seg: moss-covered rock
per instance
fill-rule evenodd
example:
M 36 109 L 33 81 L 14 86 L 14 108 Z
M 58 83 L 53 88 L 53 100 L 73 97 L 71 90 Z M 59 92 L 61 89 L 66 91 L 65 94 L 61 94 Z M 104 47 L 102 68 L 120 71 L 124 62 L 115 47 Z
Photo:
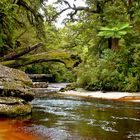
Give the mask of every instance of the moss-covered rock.
M 34 96 L 34 94 L 30 87 L 28 86 L 33 84 L 32 83 L 31 79 L 23 72 L 15 69 L 10 68 L 0 65 L 0 96 L 3 97 L 18 97 L 24 99 L 25 101 L 29 101 L 33 100 Z
M 22 71 L 10 68 L 0 65 L 0 116 L 16 117 L 22 115 L 26 115 L 30 113 L 32 108 L 30 104 L 26 102 L 33 100 L 34 96 L 34 92 L 31 90 L 30 85 L 32 85 L 32 82 L 30 78 L 23 72 Z
M 11 68 L 1 65 L 0 66 L 0 79 L 8 79 L 16 81 L 20 81 L 29 86 L 33 85 L 32 84 L 32 80 L 27 76 L 29 75 L 27 75 L 22 71 L 15 69 Z
M 25 102 L 23 99 L 11 97 L 0 97 L 0 115 L 3 116 L 14 117 L 22 115 L 26 115 L 30 113 L 31 113 L 32 107 L 29 103 Z

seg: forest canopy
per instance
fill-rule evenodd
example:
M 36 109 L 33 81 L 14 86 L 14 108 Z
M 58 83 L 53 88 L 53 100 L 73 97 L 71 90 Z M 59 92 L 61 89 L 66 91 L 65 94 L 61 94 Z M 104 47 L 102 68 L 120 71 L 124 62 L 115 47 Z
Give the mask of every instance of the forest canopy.
M 65 60 L 67 59 L 74 58 L 79 60 L 80 65 L 73 65 L 67 69 L 64 67 L 71 61 L 62 61 L 65 65 L 48 61 L 48 62 L 35 64 L 37 61 L 33 64 L 25 63 L 29 66 L 20 67 L 25 71 L 37 73 L 52 73 L 56 77 L 56 82 L 70 82 L 75 81 L 74 85 L 80 87 L 90 90 L 133 91 L 140 91 L 140 17 L 140 0 L 134 0 L 85 0 L 85 6 L 83 6 L 72 4 L 67 0 L 56 0 L 54 4 L 48 5 L 46 0 L 2 0 L 0 3 L 0 56 L 1 64 L 8 65 L 12 63 L 17 65 L 10 65 L 13 66 L 21 65 L 25 61 L 32 61 L 31 56 L 36 56 L 33 54 L 42 53 L 41 60 L 44 55 L 44 53 L 49 54 L 56 51 L 61 53 L 61 51 L 72 54 L 75 56 L 65 57 Z M 64 25 L 62 28 L 58 28 L 55 23 L 61 14 L 68 11 L 68 13 L 64 20 Z M 57 58 L 62 59 L 56 55 L 55 61 Z M 74 68 L 75 66 L 79 67 Z

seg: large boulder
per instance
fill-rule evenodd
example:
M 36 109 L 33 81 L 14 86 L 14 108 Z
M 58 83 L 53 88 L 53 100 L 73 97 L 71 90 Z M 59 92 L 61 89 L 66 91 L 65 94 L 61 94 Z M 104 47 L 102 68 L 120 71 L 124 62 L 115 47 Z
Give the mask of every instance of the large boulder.
M 25 84 L 29 86 L 32 85 L 32 81 L 28 76 L 27 74 L 26 74 L 22 71 L 15 69 L 0 65 L 0 79 L 3 78 L 5 78 L 13 80 L 21 81 Z
M 29 86 L 33 85 L 32 84 L 32 80 L 23 72 L 22 71 L 10 68 L 0 65 L 0 96 L 3 97 L 18 97 L 24 99 L 25 101 L 29 101 L 33 100 L 34 96 L 34 94 L 32 90 Z
M 32 101 L 34 97 L 34 92 L 33 92 L 31 87 L 30 87 L 32 84 L 32 80 L 23 72 L 22 71 L 10 68 L 0 65 L 0 116 L 3 115 L 10 116 L 14 116 L 25 115 L 31 113 L 32 106 L 28 103 L 28 101 Z

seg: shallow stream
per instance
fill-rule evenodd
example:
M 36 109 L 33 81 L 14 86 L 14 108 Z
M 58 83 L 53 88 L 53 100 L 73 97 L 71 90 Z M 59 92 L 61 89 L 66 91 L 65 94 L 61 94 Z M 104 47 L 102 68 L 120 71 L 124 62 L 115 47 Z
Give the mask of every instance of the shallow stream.
M 103 140 L 123 140 L 127 139 L 134 140 L 140 140 L 140 104 L 138 103 L 120 102 L 100 100 L 76 97 L 61 96 L 57 93 L 49 93 L 41 98 L 37 98 L 32 101 L 33 107 L 32 121 L 31 125 L 26 127 L 26 130 L 37 134 L 41 136 L 46 140 Z M 58 89 L 57 85 L 54 87 Z
M 128 140 L 140 140 L 140 104 L 138 103 L 123 102 L 119 102 L 108 100 L 100 100 L 88 98 L 74 97 L 62 95 L 52 91 L 57 91 L 61 87 L 64 85 L 55 84 L 51 84 L 48 89 L 45 89 L 40 93 L 40 97 L 35 98 L 32 102 L 33 108 L 32 117 L 28 119 L 20 119 L 20 121 L 12 121 L 14 128 L 11 129 L 11 121 L 3 125 L 3 121 L 0 122 L 0 138 L 2 138 L 4 133 L 6 138 L 0 139 L 1 140 L 36 140 L 34 139 L 40 140 Z M 36 137 L 31 138 L 26 135 L 26 136 L 20 133 L 22 132 L 27 133 Z M 17 136 L 17 132 L 12 133 L 15 128 L 20 132 Z M 9 127 L 9 130 L 6 130 L 7 126 Z M 51 91 L 49 94 L 47 90 Z M 7 139 L 6 135 L 10 137 Z M 9 126 L 10 123 L 10 128 Z

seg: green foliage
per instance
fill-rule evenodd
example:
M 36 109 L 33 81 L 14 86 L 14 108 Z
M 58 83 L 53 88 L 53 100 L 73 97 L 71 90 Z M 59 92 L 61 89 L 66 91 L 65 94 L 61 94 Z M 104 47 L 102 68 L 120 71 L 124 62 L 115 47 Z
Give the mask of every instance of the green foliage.
M 30 30 L 30 33 L 38 35 L 34 38 L 40 38 L 44 36 L 43 33 L 43 21 L 41 16 L 38 12 L 38 11 L 41 6 L 41 4 L 39 0 L 35 0 L 33 5 L 31 0 L 20 0 L 16 1 L 10 0 L 3 0 L 1 1 L 0 2 L 0 50 L 1 56 L 2 56 L 8 53 L 13 50 L 17 47 L 21 47 L 22 44 L 22 40 L 19 41 L 19 38 L 23 35 L 20 33 L 24 31 Z M 34 27 L 34 31 L 32 33 L 30 29 L 33 29 Z M 21 45 L 17 45 L 17 42 L 21 44 Z M 29 36 L 27 40 L 30 40 Z M 23 45 L 25 45 L 24 43 Z M 28 45 L 27 43 L 26 45 Z
M 114 27 L 101 27 L 100 31 L 98 35 L 101 36 L 102 36 L 106 38 L 111 38 L 109 37 L 116 38 L 120 38 L 128 33 L 128 32 L 131 28 L 132 27 L 128 24 L 130 23 L 120 23 Z
M 64 65 L 65 64 L 55 63 L 42 63 L 40 64 L 35 64 L 28 66 L 24 68 L 24 72 L 25 70 L 27 74 L 28 73 L 43 74 L 41 73 L 46 74 L 52 74 L 53 76 L 53 77 L 52 81 L 55 82 L 71 82 L 75 81 L 75 77 L 73 75 L 72 71 L 67 69 Z
M 94 59 L 89 58 L 88 63 L 87 61 L 85 66 L 85 64 L 83 64 L 80 66 L 80 70 L 78 72 L 78 77 L 79 77 L 77 81 L 79 84 L 81 86 L 87 89 L 92 90 L 119 91 L 129 91 L 133 92 L 138 91 L 140 90 L 140 75 L 139 62 L 136 60 L 138 60 L 137 56 L 140 53 L 135 50 L 140 49 L 138 46 L 132 46 L 128 48 L 122 48 L 119 53 L 108 49 L 106 49 L 103 53 L 101 58 L 97 57 L 92 58 Z
M 64 53 L 66 52 L 73 52 L 81 57 L 83 63 L 76 69 L 77 77 L 77 83 L 82 87 L 92 90 L 103 90 L 126 91 L 139 91 L 140 89 L 140 42 L 139 35 L 140 37 L 140 4 L 139 0 L 133 1 L 130 5 L 127 0 L 123 1 L 124 0 L 86 0 L 86 3 L 90 10 L 83 10 L 79 7 L 80 11 L 73 12 L 76 8 L 71 5 L 68 9 L 72 8 L 73 14 L 78 20 L 74 23 L 68 22 L 64 28 L 60 29 L 54 26 L 54 22 L 59 15 L 57 13 L 62 13 L 57 11 L 57 5 L 46 5 L 43 0 L 19 0 L 14 1 L 12 0 L 2 0 L 0 3 L 0 56 L 2 57 L 11 51 L 16 52 L 17 48 L 21 47 L 23 49 L 26 45 L 26 47 L 36 43 L 41 39 L 45 43 L 44 47 L 34 51 L 27 55 L 17 60 L 2 62 L 2 64 L 9 65 L 19 65 L 25 62 L 25 64 L 31 64 L 32 61 L 42 62 L 41 60 L 45 58 L 55 59 L 57 52 L 60 54 L 58 58 L 63 58 L 65 63 L 69 68 L 71 67 L 71 71 L 65 69 L 64 64 L 54 64 L 53 62 L 36 64 L 25 68 L 28 71 L 32 73 L 50 73 L 54 75 L 57 82 L 70 82 L 74 80 L 72 72 L 72 68 L 75 62 Z M 64 0 L 59 0 L 54 4 L 63 4 Z M 117 51 L 113 51 L 107 48 L 118 48 Z M 61 53 L 55 50 L 61 50 L 65 50 Z M 38 55 L 34 55 L 34 53 L 42 53 Z M 46 35 L 46 39 L 42 37 Z M 67 2 L 64 3 L 68 6 Z M 38 12 L 41 11 L 42 15 Z M 63 8 L 64 4 L 60 9 Z M 45 29 L 44 26 L 44 21 L 45 23 Z
M 5 0 L 5 1 L 0 2 L 0 51 L 2 52 L 11 47 L 13 47 L 13 46 L 15 42 L 14 43 L 12 39 L 12 35 L 14 27 L 15 26 L 18 24 L 15 25 L 16 22 L 17 24 L 16 20 L 15 20 L 17 16 L 16 13 L 17 8 L 18 8 L 16 4 L 12 4 L 9 2 Z
M 139 3 L 138 1 L 132 2 L 132 5 L 130 5 L 125 1 L 119 0 L 115 1 L 111 0 L 109 1 L 99 0 L 95 1 L 87 0 L 86 2 L 90 9 L 93 10 L 92 12 L 89 11 L 83 11 L 78 14 L 79 21 L 75 24 L 68 24 L 62 31 L 64 35 L 62 45 L 66 48 L 78 52 L 81 57 L 83 61 L 77 69 L 76 67 L 77 79 L 77 84 L 81 87 L 91 90 L 97 90 L 130 91 L 140 91 L 140 68 L 139 70 L 140 62 L 140 56 L 139 54 L 140 50 L 139 45 L 140 47 L 139 35 L 140 37 L 140 19 L 138 7 Z M 119 46 L 117 51 L 112 51 L 109 47 L 109 40 L 107 39 L 111 39 L 112 47 Z M 98 8 L 98 12 L 93 12 Z M 112 40 L 116 38 L 118 40 Z

